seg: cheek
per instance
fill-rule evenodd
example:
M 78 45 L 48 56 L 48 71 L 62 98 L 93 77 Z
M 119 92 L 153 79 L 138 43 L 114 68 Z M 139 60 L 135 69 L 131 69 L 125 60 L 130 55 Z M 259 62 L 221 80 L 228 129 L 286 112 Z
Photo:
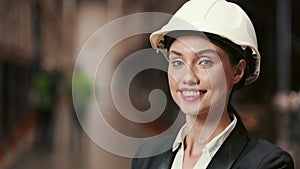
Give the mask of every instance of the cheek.
M 207 73 L 209 77 L 208 78 L 210 79 L 212 87 L 213 86 L 219 86 L 219 85 L 223 86 L 225 84 L 221 83 L 224 82 L 225 78 L 226 78 L 225 73 L 225 71 L 222 65 L 223 64 L 217 64 L 212 68 L 207 70 Z
M 169 85 L 171 92 L 175 90 L 176 90 L 176 89 L 178 85 L 177 80 L 174 79 L 174 76 L 168 73 L 168 79 Z
M 183 70 L 178 71 L 180 70 L 173 69 L 169 67 L 168 70 L 168 79 L 170 88 L 172 91 L 172 87 L 173 88 L 176 86 L 178 86 L 178 83 L 180 80 L 181 75 L 179 75 L 183 73 L 181 73 L 182 71 Z
M 217 66 L 219 67 L 215 67 L 215 69 L 211 69 L 209 72 L 209 73 L 211 80 L 211 84 L 210 82 L 211 88 L 211 97 L 213 101 L 213 104 L 219 103 L 224 103 L 227 95 L 228 95 L 228 82 L 227 78 L 225 74 L 225 69 L 224 71 L 223 66 Z M 216 104 L 218 105 L 220 104 Z
M 168 72 L 168 79 L 170 91 L 171 95 L 173 99 L 177 105 L 180 105 L 180 97 L 178 91 L 179 90 L 178 79 L 175 79 L 173 75 L 174 74 L 169 74 Z

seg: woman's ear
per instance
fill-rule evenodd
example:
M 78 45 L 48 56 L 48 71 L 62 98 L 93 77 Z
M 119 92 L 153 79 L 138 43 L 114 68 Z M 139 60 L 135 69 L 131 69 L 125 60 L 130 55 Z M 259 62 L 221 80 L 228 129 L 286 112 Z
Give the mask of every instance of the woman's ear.
M 239 82 L 242 78 L 244 74 L 246 67 L 246 61 L 243 59 L 241 59 L 238 63 L 238 64 L 234 66 L 234 73 L 232 79 L 233 77 L 232 81 L 234 85 L 235 84 Z

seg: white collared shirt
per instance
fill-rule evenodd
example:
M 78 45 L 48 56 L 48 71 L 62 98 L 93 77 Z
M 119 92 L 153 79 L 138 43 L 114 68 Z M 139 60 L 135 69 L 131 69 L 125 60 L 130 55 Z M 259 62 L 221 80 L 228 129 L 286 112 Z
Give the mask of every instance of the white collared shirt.
M 237 121 L 236 117 L 233 114 L 233 120 L 226 128 L 226 129 L 219 134 L 208 143 L 205 145 L 202 151 L 202 154 L 198 160 L 194 167 L 194 169 L 205 169 L 208 165 L 213 157 L 221 146 L 225 140 L 232 131 L 236 125 Z M 186 123 L 180 130 L 173 144 L 172 148 L 173 152 L 180 146 L 180 147 L 177 153 L 173 162 L 172 167 L 171 169 L 182 169 L 183 164 L 184 150 L 184 140 L 187 134 L 187 128 Z

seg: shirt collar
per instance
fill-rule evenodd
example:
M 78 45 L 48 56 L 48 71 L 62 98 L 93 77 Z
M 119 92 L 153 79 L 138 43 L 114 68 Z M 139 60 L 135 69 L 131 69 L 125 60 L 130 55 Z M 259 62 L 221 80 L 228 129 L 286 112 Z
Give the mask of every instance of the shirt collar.
M 211 157 L 214 156 L 214 155 L 223 143 L 228 136 L 232 131 L 236 125 L 237 121 L 237 119 L 234 114 L 232 114 L 233 118 L 232 122 L 219 134 L 215 137 L 208 143 L 207 143 L 203 149 L 203 151 L 207 151 L 210 153 Z M 188 125 L 184 124 L 179 131 L 175 140 L 173 144 L 172 150 L 173 152 L 177 150 L 176 149 L 180 147 L 180 145 L 184 143 L 184 140 L 188 132 L 187 130 L 187 126 Z
M 188 125 L 184 124 L 179 131 L 175 140 L 173 144 L 172 150 L 173 152 L 176 151 L 178 147 L 180 147 L 181 144 L 183 144 L 183 142 L 187 133 L 187 126 Z

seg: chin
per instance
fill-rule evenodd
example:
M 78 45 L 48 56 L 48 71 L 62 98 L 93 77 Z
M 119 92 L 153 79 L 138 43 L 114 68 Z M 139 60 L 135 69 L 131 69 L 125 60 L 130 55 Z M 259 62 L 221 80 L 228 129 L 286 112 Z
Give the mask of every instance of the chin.
M 208 112 L 209 112 L 209 108 L 203 108 L 198 104 L 196 105 L 183 105 L 179 106 L 182 112 L 186 115 L 196 116 L 203 115 L 207 116 Z

